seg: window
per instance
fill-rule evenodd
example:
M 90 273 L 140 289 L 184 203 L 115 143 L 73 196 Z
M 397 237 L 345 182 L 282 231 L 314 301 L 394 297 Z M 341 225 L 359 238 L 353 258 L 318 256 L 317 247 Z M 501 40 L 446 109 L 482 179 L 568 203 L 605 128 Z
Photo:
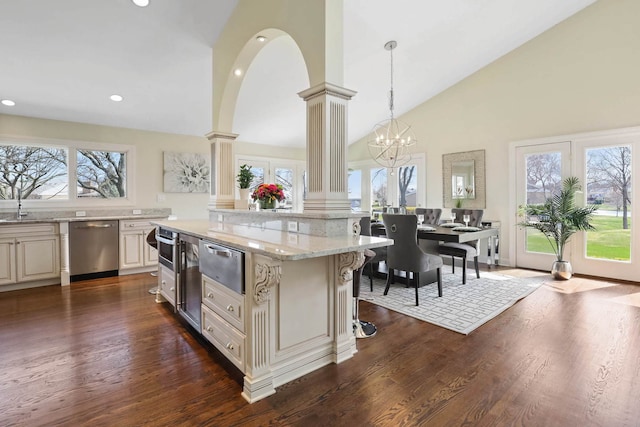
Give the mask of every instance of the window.
M 289 207 L 293 206 L 295 196 L 293 190 L 294 170 L 289 168 L 281 168 L 275 167 L 276 184 L 282 185 L 285 196 L 284 204 Z
M 387 168 L 374 168 L 370 170 L 371 176 L 371 202 L 372 210 L 381 210 L 381 208 L 387 206 Z
M 279 208 L 292 209 L 295 211 L 302 211 L 303 207 L 304 191 L 304 163 L 300 161 L 262 157 L 260 158 L 252 156 L 243 155 L 236 157 L 236 174 L 240 170 L 240 166 L 244 164 L 249 165 L 254 176 L 250 186 L 251 194 L 261 183 L 274 183 L 282 185 L 285 195 L 285 199 L 277 204 Z
M 119 152 L 84 150 L 77 150 L 77 180 L 78 190 L 77 197 L 120 198 L 126 197 L 126 153 Z
M 68 190 L 67 151 L 63 148 L 11 145 L 1 145 L 0 150 L 0 199 L 6 200 L 19 199 L 45 200 L 50 199 L 68 199 Z
M 415 208 L 417 205 L 417 166 L 413 165 L 406 166 L 398 168 L 398 181 L 399 195 L 398 206 L 403 206 L 409 208 Z
M 133 176 L 130 166 L 135 160 L 134 147 L 120 145 L 68 142 L 51 145 L 30 142 L 20 143 L 13 141 L 0 141 L 0 200 L 15 200 L 19 198 L 49 205 L 97 205 L 122 204 L 124 199 L 128 205 L 136 202 L 131 196 Z
M 408 212 L 412 212 L 414 208 L 427 206 L 425 155 L 421 153 L 412 154 L 411 163 L 395 169 L 382 167 L 371 160 L 349 162 L 348 188 L 352 211 L 370 211 L 373 218 L 386 207 L 394 207 L 405 206 Z M 429 202 L 441 204 L 441 200 Z
M 357 211 L 361 210 L 362 200 L 362 193 L 361 189 L 362 183 L 362 170 L 359 169 L 355 170 L 350 169 L 348 175 L 348 196 L 350 203 L 351 208 L 353 211 Z

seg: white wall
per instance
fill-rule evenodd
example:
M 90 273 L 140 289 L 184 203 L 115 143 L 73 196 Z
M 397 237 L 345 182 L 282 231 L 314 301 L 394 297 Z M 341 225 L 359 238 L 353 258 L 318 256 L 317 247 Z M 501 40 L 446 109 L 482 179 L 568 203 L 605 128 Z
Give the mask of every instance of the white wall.
M 136 180 L 135 196 L 136 198 L 135 207 L 140 209 L 151 208 L 172 208 L 172 213 L 183 219 L 208 219 L 207 205 L 209 200 L 209 193 L 163 193 L 163 151 L 201 153 L 210 156 L 210 144 L 206 137 L 197 137 L 84 124 L 8 115 L 0 115 L 0 135 L 4 137 L 15 136 L 25 138 L 38 138 L 40 143 L 49 139 L 82 141 L 115 144 L 131 145 L 136 147 L 136 162 L 135 166 Z M 165 200 L 161 202 L 156 201 L 158 194 L 164 195 Z
M 406 114 L 401 119 L 411 124 L 419 141 L 418 152 L 427 152 L 427 206 L 442 206 L 442 154 L 486 148 L 487 200 L 485 218 L 499 220 L 506 225 L 510 216 L 515 215 L 515 207 L 509 206 L 508 182 L 509 142 L 539 137 L 618 128 L 640 125 L 640 24 L 640 0 L 600 0 L 599 1 Z M 350 161 L 369 158 L 365 138 L 350 146 Z M 503 224 L 501 244 L 507 245 L 511 231 Z M 508 247 L 502 246 L 501 256 L 508 253 Z

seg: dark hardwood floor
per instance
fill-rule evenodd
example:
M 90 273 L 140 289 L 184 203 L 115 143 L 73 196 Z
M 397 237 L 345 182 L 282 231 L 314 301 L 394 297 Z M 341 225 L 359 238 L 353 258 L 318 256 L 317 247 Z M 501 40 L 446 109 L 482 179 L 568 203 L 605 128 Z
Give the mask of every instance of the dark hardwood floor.
M 144 426 L 265 426 L 270 425 L 317 426 L 640 426 L 640 308 L 613 299 L 640 292 L 640 287 L 629 283 L 601 287 L 597 281 L 572 293 L 561 293 L 546 285 L 467 337 L 361 301 L 361 318 L 375 322 L 380 330 L 374 338 L 357 341 L 359 352 L 349 361 L 320 369 L 277 389 L 277 394 L 250 405 L 241 398 L 240 375 L 224 367 L 217 352 L 202 346 L 175 317 L 166 304 L 156 304 L 148 291 L 156 279 L 145 274 L 73 283 L 70 287 L 51 287 L 0 293 L 0 426 Z

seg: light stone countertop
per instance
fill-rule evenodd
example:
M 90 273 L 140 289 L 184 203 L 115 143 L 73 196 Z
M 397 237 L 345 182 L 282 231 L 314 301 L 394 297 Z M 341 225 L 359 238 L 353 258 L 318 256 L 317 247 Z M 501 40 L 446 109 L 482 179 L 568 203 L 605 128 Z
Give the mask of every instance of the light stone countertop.
M 298 260 L 325 256 L 391 245 L 393 240 L 384 238 L 364 236 L 347 235 L 343 237 L 324 237 L 286 232 L 258 227 L 253 227 L 242 225 L 219 223 L 212 223 L 207 220 L 168 220 L 164 221 L 151 221 L 152 223 L 179 233 L 187 234 L 248 252 L 256 253 L 280 260 Z
M 51 218 L 45 218 L 29 219 L 25 218 L 20 220 L 16 219 L 0 219 L 0 226 L 5 225 L 35 224 L 40 223 L 55 223 L 66 222 L 89 221 L 114 220 L 126 220 L 149 219 L 156 219 L 167 218 L 165 216 L 154 214 L 148 215 L 139 215 L 117 216 L 103 216 L 81 217 Z

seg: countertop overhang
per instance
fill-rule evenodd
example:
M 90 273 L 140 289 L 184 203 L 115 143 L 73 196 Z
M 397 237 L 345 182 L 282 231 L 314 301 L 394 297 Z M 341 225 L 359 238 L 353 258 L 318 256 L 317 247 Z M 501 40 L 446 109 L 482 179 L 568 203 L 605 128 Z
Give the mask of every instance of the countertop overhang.
M 173 231 L 187 234 L 248 252 L 257 253 L 279 260 L 289 261 L 313 258 L 392 245 L 394 240 L 384 238 L 364 236 L 349 235 L 334 237 L 327 237 L 287 232 L 260 227 L 253 227 L 244 225 L 220 223 L 214 223 L 207 220 L 167 220 L 165 221 L 150 221 L 154 224 Z

